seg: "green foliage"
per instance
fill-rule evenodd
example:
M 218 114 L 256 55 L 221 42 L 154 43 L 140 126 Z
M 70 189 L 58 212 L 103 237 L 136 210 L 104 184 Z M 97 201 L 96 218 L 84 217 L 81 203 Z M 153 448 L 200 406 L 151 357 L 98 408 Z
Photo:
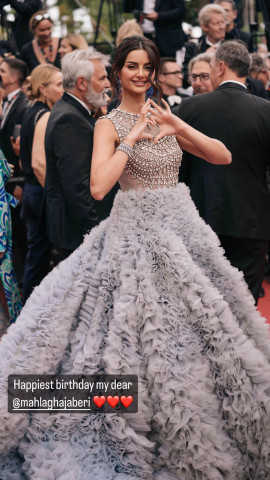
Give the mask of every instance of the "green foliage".
M 73 10 L 79 7 L 78 3 L 84 6 L 89 10 L 94 30 L 95 31 L 100 9 L 101 11 L 100 27 L 97 41 L 102 43 L 100 49 L 110 54 L 111 48 L 107 41 L 113 41 L 115 36 L 115 30 L 127 19 L 133 18 L 133 14 L 127 14 L 122 12 L 122 0 L 58 0 L 58 4 L 60 11 L 60 17 L 66 24 L 69 32 L 79 31 L 81 26 L 73 21 L 72 14 Z M 209 1 L 206 0 L 191 0 L 186 2 L 186 13 L 184 21 L 193 25 L 197 24 L 198 11 Z M 86 40 L 91 43 L 94 39 L 94 35 Z

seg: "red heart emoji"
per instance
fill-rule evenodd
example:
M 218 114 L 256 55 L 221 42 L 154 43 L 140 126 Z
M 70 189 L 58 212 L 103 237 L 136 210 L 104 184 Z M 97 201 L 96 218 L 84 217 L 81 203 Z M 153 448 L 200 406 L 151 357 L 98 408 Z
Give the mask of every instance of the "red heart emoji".
M 107 399 L 107 401 L 112 408 L 114 408 L 117 404 L 119 401 L 119 397 L 117 396 L 111 397 L 113 396 L 108 396 Z
M 133 401 L 133 397 L 131 396 L 125 397 L 127 396 L 121 396 L 121 401 L 123 405 L 127 408 L 132 402 Z
M 99 396 L 94 396 L 93 400 L 94 402 L 98 407 L 99 408 L 104 404 L 106 400 L 105 396 L 97 397 Z

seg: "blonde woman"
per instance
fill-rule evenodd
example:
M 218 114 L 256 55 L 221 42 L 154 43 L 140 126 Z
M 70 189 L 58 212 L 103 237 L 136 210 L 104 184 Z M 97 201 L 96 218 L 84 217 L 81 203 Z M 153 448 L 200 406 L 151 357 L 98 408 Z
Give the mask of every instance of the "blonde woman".
M 131 19 L 133 20 L 128 20 L 122 24 L 118 30 L 116 40 L 116 47 L 118 47 L 121 42 L 126 38 L 135 35 L 139 35 L 143 36 L 143 32 L 140 26 L 136 21 L 135 19 Z
M 30 77 L 29 94 L 29 98 L 34 100 L 34 104 L 25 115 L 21 130 L 21 158 L 22 166 L 26 180 L 24 191 L 22 213 L 26 220 L 28 249 L 23 280 L 23 302 L 25 302 L 35 286 L 39 284 L 43 277 L 48 273 L 49 267 L 49 263 L 50 247 L 45 230 L 41 232 L 41 228 L 39 228 L 39 220 L 43 195 L 43 189 L 45 181 L 45 176 L 46 164 L 44 142 L 46 128 L 51 109 L 56 102 L 63 94 L 62 79 L 62 72 L 54 66 L 49 64 L 45 64 L 39 66 L 34 69 Z
M 61 59 L 68 53 L 69 53 L 77 49 L 81 49 L 83 50 L 88 48 L 88 45 L 85 39 L 82 35 L 78 34 L 68 34 L 63 38 L 62 38 L 60 47 L 58 51 Z
M 59 68 L 60 68 L 60 56 L 58 51 L 59 45 L 59 38 L 57 38 L 52 36 L 53 21 L 51 18 L 49 13 L 45 10 L 40 10 L 31 17 L 29 24 L 29 29 L 34 36 L 33 40 L 24 45 L 21 51 L 21 59 L 25 61 L 31 71 L 40 64 L 52 64 Z

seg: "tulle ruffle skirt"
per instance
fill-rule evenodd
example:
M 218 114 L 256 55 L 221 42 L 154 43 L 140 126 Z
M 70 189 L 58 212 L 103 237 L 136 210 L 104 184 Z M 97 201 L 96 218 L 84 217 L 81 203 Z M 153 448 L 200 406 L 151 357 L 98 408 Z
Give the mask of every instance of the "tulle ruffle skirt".
M 17 321 L 0 342 L 1 375 L 0 380 L 0 446 L 1 450 L 0 477 L 6 480 L 133 480 L 137 479 L 182 480 L 270 480 L 270 349 L 268 328 L 256 309 L 242 276 L 225 258 L 217 237 L 199 216 L 186 187 L 180 183 L 177 188 L 141 192 L 131 191 L 118 193 L 110 216 L 85 237 L 84 243 L 65 261 L 52 271 L 34 291 Z M 139 414 L 8 414 L 7 409 L 7 375 L 12 374 L 97 374 L 105 372 L 109 374 L 137 374 L 139 378 Z

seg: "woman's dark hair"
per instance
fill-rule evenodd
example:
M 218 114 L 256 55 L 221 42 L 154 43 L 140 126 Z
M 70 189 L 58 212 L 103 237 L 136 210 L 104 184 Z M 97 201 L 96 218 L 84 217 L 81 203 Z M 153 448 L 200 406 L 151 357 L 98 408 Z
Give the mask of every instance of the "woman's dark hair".
M 125 38 L 120 44 L 117 48 L 115 54 L 113 63 L 111 71 L 110 80 L 113 92 L 113 96 L 115 96 L 117 91 L 117 76 L 123 67 L 125 63 L 127 57 L 129 53 L 135 50 L 145 50 L 147 53 L 150 61 L 152 65 L 152 67 L 149 73 L 149 82 L 153 88 L 154 92 L 152 96 L 153 98 L 157 96 L 161 97 L 161 93 L 162 91 L 158 81 L 158 76 L 160 61 L 160 56 L 157 48 L 155 44 L 150 40 L 142 36 L 135 35 Z M 154 80 L 150 79 L 154 71 L 155 75 Z

